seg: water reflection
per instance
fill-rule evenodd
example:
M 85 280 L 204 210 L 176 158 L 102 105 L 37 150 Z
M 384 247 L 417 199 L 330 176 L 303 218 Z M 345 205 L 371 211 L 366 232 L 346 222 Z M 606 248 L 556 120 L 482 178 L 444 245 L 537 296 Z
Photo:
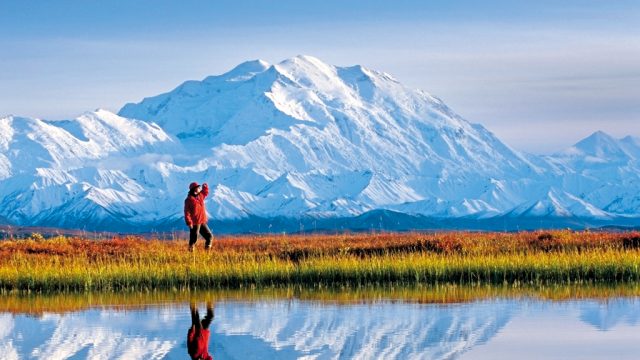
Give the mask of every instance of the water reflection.
M 602 331 L 608 331 L 622 324 L 630 326 L 640 326 L 640 312 L 637 308 L 633 311 L 635 307 L 640 306 L 640 304 L 629 299 L 611 299 L 607 301 L 595 302 L 590 302 L 584 305 L 581 310 L 580 319 L 584 322 Z
M 53 299 L 45 301 L 29 297 L 22 306 L 19 300 L 0 298 L 0 335 L 0 359 L 180 359 L 212 356 L 216 359 L 326 359 L 410 359 L 415 358 L 436 359 L 483 358 L 499 358 L 497 351 L 505 351 L 517 336 L 524 334 L 524 346 L 544 348 L 548 343 L 537 343 L 533 334 L 542 333 L 551 338 L 559 338 L 568 333 L 574 335 L 578 345 L 582 336 L 598 339 L 597 333 L 605 331 L 620 339 L 628 339 L 630 328 L 635 338 L 640 324 L 639 298 L 583 299 L 560 301 L 522 297 L 470 297 L 465 302 L 427 301 L 424 294 L 416 298 L 411 295 L 404 301 L 401 296 L 376 296 L 367 300 L 360 295 L 338 294 L 286 294 L 248 296 L 213 294 L 194 295 L 199 302 L 192 302 L 182 294 L 159 298 L 124 299 L 122 304 L 113 304 L 103 300 Z M 571 352 L 564 351 L 563 358 L 571 358 Z M 74 309 L 69 303 L 85 305 Z M 619 340 L 615 346 L 624 349 Z M 639 342 L 635 341 L 625 345 L 633 346 Z M 513 356 L 521 354 L 515 348 Z
M 190 304 L 191 326 L 188 331 L 187 338 L 187 347 L 189 356 L 194 360 L 212 360 L 212 358 L 209 354 L 209 346 L 210 332 L 209 327 L 214 317 L 213 306 L 210 300 L 206 304 L 206 313 L 205 317 L 201 319 L 199 313 L 196 302 L 191 302 Z
M 142 311 L 90 310 L 77 313 L 57 314 L 45 314 L 39 318 L 27 317 L 15 317 L 14 344 L 21 359 L 161 359 L 179 344 L 179 339 L 174 336 L 166 336 L 166 329 L 177 325 L 174 315 L 162 309 L 156 309 L 152 312 Z
M 225 307 L 220 314 L 215 341 L 225 347 L 224 358 L 242 358 L 251 354 L 242 352 L 249 342 L 251 348 L 259 348 L 264 358 L 352 358 L 370 359 L 374 358 L 395 359 L 421 358 L 434 359 L 450 359 L 479 343 L 486 342 L 508 322 L 512 312 L 512 305 L 505 301 L 444 305 L 428 305 L 400 303 L 386 303 L 345 305 L 308 303 L 297 301 L 274 301 L 258 303 L 238 303 Z
M 3 356 L 9 359 L 18 359 L 18 354 L 14 344 L 13 333 L 15 322 L 13 318 L 10 314 L 0 314 L 0 354 L 4 354 Z

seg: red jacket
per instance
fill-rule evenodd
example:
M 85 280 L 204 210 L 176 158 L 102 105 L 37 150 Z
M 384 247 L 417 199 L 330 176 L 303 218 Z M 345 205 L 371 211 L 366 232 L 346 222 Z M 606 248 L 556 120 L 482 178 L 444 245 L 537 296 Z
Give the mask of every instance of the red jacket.
M 208 352 L 208 347 L 210 332 L 208 329 L 198 329 L 193 326 L 188 330 L 187 339 L 187 344 L 188 352 L 192 359 L 212 360 L 212 356 Z
M 206 210 L 204 201 L 209 193 L 209 189 L 206 183 L 202 185 L 202 191 L 197 195 L 193 195 L 189 194 L 185 200 L 184 207 L 185 220 L 186 224 L 190 227 L 196 225 L 205 224 L 207 220 Z

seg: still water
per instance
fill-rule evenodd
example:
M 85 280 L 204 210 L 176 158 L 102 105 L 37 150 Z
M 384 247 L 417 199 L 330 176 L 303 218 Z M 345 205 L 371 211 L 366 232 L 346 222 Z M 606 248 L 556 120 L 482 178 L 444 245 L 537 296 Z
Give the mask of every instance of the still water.
M 635 296 L 586 297 L 581 298 L 545 296 L 481 295 L 441 297 L 436 293 L 418 297 L 415 291 L 405 296 L 401 294 L 387 296 L 383 293 L 353 295 L 337 293 L 307 296 L 279 293 L 259 296 L 236 294 L 228 296 L 223 293 L 166 296 L 74 297 L 15 298 L 3 297 L 0 301 L 0 359 L 189 359 L 187 334 L 194 321 L 193 310 L 198 310 L 198 320 L 205 319 L 209 302 L 214 316 L 209 326 L 208 352 L 216 359 L 612 359 L 640 359 L 640 298 Z

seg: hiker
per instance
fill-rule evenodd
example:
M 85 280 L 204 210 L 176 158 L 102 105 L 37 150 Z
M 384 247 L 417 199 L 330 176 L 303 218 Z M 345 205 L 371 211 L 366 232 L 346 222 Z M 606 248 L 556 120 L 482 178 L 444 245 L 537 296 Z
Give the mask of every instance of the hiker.
M 205 249 L 209 250 L 211 248 L 213 235 L 207 224 L 207 218 L 204 200 L 208 196 L 209 190 L 207 183 L 203 183 L 201 187 L 197 182 L 194 182 L 189 185 L 189 192 L 184 204 L 184 210 L 186 225 L 190 228 L 189 251 L 193 251 L 196 242 L 198 238 L 198 233 L 204 237 L 205 241 Z
M 214 317 L 212 302 L 208 301 L 207 304 L 207 312 L 205 317 L 201 320 L 195 303 L 191 301 L 190 306 L 192 324 L 187 333 L 187 345 L 188 353 L 193 360 L 212 360 L 212 356 L 208 352 L 210 334 L 209 327 Z

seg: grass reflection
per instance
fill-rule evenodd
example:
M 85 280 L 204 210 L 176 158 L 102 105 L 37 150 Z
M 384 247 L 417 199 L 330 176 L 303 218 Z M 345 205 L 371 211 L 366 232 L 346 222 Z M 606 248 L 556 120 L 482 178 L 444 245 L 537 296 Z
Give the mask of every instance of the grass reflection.
M 283 300 L 298 300 L 322 303 L 343 304 L 354 304 L 384 302 L 399 302 L 429 304 L 444 304 L 461 303 L 492 299 L 538 299 L 554 301 L 585 299 L 607 300 L 613 298 L 640 296 L 640 284 L 628 284 L 606 285 L 602 284 L 580 285 L 560 285 L 512 286 L 444 284 L 440 285 L 398 286 L 372 286 L 328 288 L 308 288 L 300 286 L 247 289 L 221 289 L 201 291 L 108 292 L 102 292 L 39 294 L 7 293 L 0 297 L 0 312 L 36 316 L 40 316 L 46 313 L 66 313 L 98 308 L 125 311 L 197 301 L 212 301 L 216 302 L 235 301 L 249 302 Z

